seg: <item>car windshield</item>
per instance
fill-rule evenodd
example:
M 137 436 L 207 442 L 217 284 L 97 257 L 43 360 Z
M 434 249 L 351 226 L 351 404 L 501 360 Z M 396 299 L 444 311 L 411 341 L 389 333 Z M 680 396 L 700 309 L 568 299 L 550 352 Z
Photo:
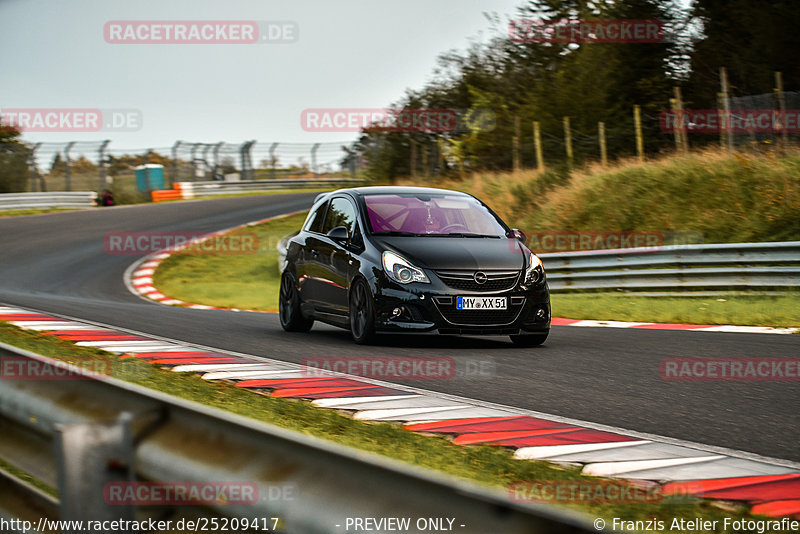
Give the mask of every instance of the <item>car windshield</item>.
M 444 236 L 455 237 L 504 237 L 506 230 L 487 208 L 474 198 L 465 196 L 441 194 L 401 194 L 372 194 L 364 197 L 372 233 L 378 235 Z

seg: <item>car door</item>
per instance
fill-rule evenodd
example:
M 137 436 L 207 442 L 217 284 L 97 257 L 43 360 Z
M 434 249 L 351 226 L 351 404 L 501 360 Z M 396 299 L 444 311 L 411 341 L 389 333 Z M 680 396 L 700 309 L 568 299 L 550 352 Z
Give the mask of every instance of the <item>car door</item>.
M 325 217 L 329 202 L 323 202 L 314 212 L 304 229 L 304 240 L 297 255 L 295 262 L 301 302 L 305 312 L 313 312 L 319 304 L 319 289 L 314 287 L 319 285 L 317 279 L 322 271 L 319 260 L 319 250 L 323 239 L 321 239 Z
M 326 215 L 322 233 L 315 242 L 315 248 L 311 251 L 316 261 L 320 275 L 314 282 L 314 289 L 317 299 L 317 306 L 320 311 L 346 316 L 348 311 L 349 288 L 352 268 L 351 252 L 348 248 L 349 239 L 353 237 L 357 226 L 356 210 L 352 201 L 346 197 L 340 196 L 332 199 Z M 338 227 L 346 227 L 348 240 L 336 240 L 327 235 L 332 230 Z

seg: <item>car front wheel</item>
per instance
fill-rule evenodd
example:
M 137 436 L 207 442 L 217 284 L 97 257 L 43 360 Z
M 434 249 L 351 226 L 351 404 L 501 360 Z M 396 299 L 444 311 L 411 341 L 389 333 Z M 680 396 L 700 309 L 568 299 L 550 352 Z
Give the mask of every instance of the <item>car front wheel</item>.
M 306 332 L 310 330 L 314 322 L 314 318 L 304 318 L 301 312 L 299 295 L 293 278 L 291 274 L 284 272 L 282 276 L 279 297 L 279 314 L 281 326 L 285 331 L 294 332 Z
M 350 292 L 349 307 L 349 316 L 350 328 L 353 340 L 358 344 L 367 344 L 373 341 L 375 336 L 375 318 L 374 307 L 370 290 L 366 283 L 362 280 L 357 280 L 353 285 Z

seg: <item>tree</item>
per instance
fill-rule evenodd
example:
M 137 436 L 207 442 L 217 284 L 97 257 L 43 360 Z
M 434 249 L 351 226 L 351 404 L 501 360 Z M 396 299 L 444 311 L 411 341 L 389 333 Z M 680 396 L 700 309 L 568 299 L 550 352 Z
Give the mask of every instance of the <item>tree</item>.
M 0 125 L 0 193 L 23 192 L 27 191 L 27 183 L 29 175 L 29 164 L 32 154 L 32 150 L 20 140 L 21 132 L 13 127 Z
M 694 0 L 693 15 L 702 23 L 702 39 L 695 44 L 691 62 L 690 96 L 695 106 L 703 108 L 717 108 L 717 93 L 720 89 L 719 75 L 720 67 L 726 67 L 733 95 L 769 94 L 774 86 L 774 71 L 783 71 L 785 86 L 797 88 L 800 84 L 800 34 L 797 30 L 800 25 L 800 11 L 795 0 L 773 0 L 766 2 L 759 0 Z

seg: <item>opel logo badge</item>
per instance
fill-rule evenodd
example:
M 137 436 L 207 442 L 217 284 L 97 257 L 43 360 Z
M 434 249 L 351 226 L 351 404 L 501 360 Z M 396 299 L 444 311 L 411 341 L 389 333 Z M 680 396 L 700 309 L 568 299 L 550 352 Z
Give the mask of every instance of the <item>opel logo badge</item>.
M 483 272 L 479 271 L 474 274 L 473 278 L 476 283 L 481 285 L 486 283 L 488 279 L 487 275 Z

